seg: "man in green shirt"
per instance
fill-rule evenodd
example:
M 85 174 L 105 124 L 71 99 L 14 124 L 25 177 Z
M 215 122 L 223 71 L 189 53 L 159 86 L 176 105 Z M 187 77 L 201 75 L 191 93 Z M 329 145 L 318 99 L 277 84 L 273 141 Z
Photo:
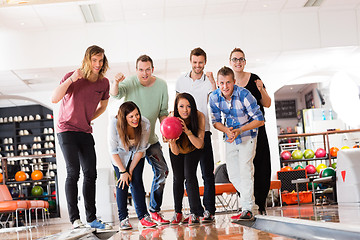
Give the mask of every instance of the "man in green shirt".
M 168 94 L 167 85 L 165 81 L 153 75 L 154 68 L 152 59 L 146 55 L 141 55 L 136 62 L 136 75 L 125 78 L 121 72 L 115 76 L 115 80 L 110 87 L 110 95 L 118 99 L 124 98 L 125 101 L 133 101 L 140 109 L 141 114 L 147 118 L 151 124 L 151 129 L 149 141 L 150 145 L 146 152 L 146 158 L 148 162 L 152 167 L 154 174 L 150 197 L 150 204 L 149 208 L 153 221 L 159 224 L 169 224 L 169 220 L 164 220 L 161 214 L 159 213 L 163 198 L 163 192 L 166 178 L 168 174 L 168 168 L 162 152 L 158 138 L 154 131 L 157 118 L 161 122 L 168 114 Z

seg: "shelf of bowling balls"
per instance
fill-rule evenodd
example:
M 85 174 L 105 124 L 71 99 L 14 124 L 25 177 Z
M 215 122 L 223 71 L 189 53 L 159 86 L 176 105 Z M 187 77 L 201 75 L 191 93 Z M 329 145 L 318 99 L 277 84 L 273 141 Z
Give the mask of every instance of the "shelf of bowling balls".
M 17 160 L 33 158 L 55 158 L 56 156 L 55 152 L 54 154 L 45 154 L 33 155 L 21 156 L 5 157 L 0 157 L 0 159 Z
M 35 183 L 44 182 L 55 181 L 55 175 L 54 177 L 46 178 L 44 177 L 43 179 L 39 180 L 31 180 L 19 181 L 15 181 L 15 179 L 11 179 L 7 181 L 6 180 L 6 184 L 16 184 L 31 183 Z
M 306 158 L 301 159 L 297 159 L 285 160 L 281 159 L 281 163 L 289 163 L 300 162 L 307 161 L 305 162 L 320 160 L 329 160 L 329 157 L 325 157 L 321 158 L 314 158 L 304 159 Z M 336 159 L 336 157 L 331 157 L 331 159 Z

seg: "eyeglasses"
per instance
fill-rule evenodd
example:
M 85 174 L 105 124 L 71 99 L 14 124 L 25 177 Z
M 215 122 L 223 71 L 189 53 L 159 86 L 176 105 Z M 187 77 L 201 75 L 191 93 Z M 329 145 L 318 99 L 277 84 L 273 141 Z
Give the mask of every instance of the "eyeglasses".
M 245 62 L 246 60 L 246 59 L 242 57 L 238 58 L 235 57 L 230 60 L 235 63 L 239 61 L 241 62 Z

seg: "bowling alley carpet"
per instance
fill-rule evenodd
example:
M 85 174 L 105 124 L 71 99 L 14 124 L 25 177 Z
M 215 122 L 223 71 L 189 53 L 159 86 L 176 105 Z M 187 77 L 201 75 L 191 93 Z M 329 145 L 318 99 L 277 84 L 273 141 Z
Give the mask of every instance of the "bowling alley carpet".
M 230 218 L 235 212 L 216 214 L 216 221 L 212 224 L 202 224 L 195 226 L 181 225 L 175 226 L 165 225 L 152 229 L 137 229 L 138 220 L 134 217 L 130 221 L 135 229 L 127 231 L 119 231 L 108 239 L 167 239 L 171 240 L 176 239 L 204 239 L 208 240 L 219 239 L 234 239 L 267 240 L 274 239 L 278 240 L 291 239 L 360 239 L 360 204 L 314 206 L 311 204 L 303 204 L 299 206 L 293 205 L 279 207 L 267 208 L 267 216 L 257 216 L 256 222 L 243 222 L 241 225 L 232 223 Z M 58 236 L 71 230 L 71 225 L 67 223 L 58 224 L 56 219 L 51 219 L 49 226 L 39 226 L 30 230 L 24 230 L 16 232 L 8 232 L 0 231 L 0 239 L 50 239 L 51 234 Z M 99 239 L 94 234 L 89 234 L 80 239 Z M 169 220 L 172 216 L 173 212 L 164 212 L 164 217 Z M 115 228 L 118 229 L 118 221 Z M 63 239 L 72 239 L 71 238 L 62 238 Z M 324 232 L 327 236 L 322 235 Z

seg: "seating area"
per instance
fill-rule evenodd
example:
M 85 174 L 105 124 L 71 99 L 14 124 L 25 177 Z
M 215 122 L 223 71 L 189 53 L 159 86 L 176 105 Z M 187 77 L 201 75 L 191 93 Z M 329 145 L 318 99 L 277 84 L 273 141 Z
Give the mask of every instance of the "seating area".
M 31 217 L 33 211 L 35 216 L 35 226 L 38 226 L 38 210 L 42 212 L 43 225 L 48 223 L 49 218 L 48 213 L 49 204 L 47 201 L 39 200 L 13 200 L 8 188 L 6 185 L 0 185 L 0 219 L 5 219 L 5 222 L 0 222 L 1 228 L 10 227 L 10 221 L 15 220 L 17 228 L 19 224 L 20 215 L 23 213 L 24 218 L 25 226 L 32 226 L 32 221 Z M 15 217 L 13 216 L 15 212 Z
M 238 194 L 235 188 L 232 183 L 218 183 L 216 184 L 215 185 L 215 190 L 216 204 L 217 212 L 225 212 L 238 211 L 240 206 Z M 272 180 L 270 186 L 270 190 L 272 198 L 272 205 L 274 208 L 275 204 L 275 199 L 274 190 L 277 190 L 280 197 L 280 204 L 282 207 L 281 194 L 281 181 L 279 180 Z M 203 196 L 204 192 L 204 186 L 200 186 L 199 189 L 200 196 Z M 187 193 L 185 189 L 184 196 L 187 197 Z M 183 206 L 187 206 L 187 201 L 185 201 Z

